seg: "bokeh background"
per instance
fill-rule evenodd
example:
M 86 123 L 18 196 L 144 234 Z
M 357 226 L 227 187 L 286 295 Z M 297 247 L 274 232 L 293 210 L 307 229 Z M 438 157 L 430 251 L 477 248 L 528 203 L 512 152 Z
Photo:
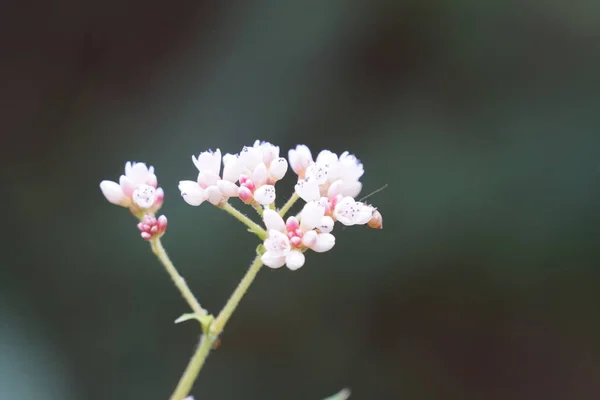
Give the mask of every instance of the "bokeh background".
M 297 144 L 355 153 L 365 165 L 364 194 L 389 185 L 370 199 L 385 216 L 382 232 L 358 227 L 338 231 L 336 248 L 325 254 L 311 254 L 300 271 L 263 270 L 225 331 L 222 346 L 211 355 L 192 392 L 199 399 L 320 399 L 348 386 L 356 399 L 600 399 L 600 4 L 594 0 L 558 1 L 281 1 L 30 0 L 3 3 L 0 15 L 3 239 L 0 275 L 0 400 L 168 399 L 197 341 L 197 324 L 172 324 L 187 307 L 137 231 L 134 217 L 103 199 L 97 184 L 104 179 L 118 179 L 127 160 L 154 164 L 167 199 L 162 210 L 170 220 L 164 243 L 178 267 L 207 309 L 217 313 L 245 271 L 257 242 L 235 220 L 209 205 L 191 208 L 178 196 L 177 181 L 196 177 L 191 155 L 212 147 L 233 153 L 258 138 L 279 144 L 284 152 Z M 280 189 L 280 199 L 294 185 L 290 175 Z

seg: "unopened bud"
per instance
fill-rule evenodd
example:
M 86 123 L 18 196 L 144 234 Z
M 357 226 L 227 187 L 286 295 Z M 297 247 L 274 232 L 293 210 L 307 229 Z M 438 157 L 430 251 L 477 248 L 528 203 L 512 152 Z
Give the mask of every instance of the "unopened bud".
M 162 214 L 158 219 L 150 215 L 145 215 L 140 223 L 136 224 L 141 233 L 141 237 L 145 240 L 150 240 L 154 238 L 162 236 L 166 230 L 167 226 L 167 218 Z

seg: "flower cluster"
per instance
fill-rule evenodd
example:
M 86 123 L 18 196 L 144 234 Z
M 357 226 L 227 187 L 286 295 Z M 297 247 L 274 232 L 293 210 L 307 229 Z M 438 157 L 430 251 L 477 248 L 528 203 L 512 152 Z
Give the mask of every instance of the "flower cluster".
M 159 210 L 162 205 L 164 197 L 163 189 L 158 187 L 156 174 L 155 176 L 153 166 L 148 167 L 143 163 L 127 162 L 125 166 L 125 174 L 120 176 L 119 183 L 111 181 L 105 180 L 100 183 L 100 187 L 107 200 L 112 203 L 121 206 L 129 208 L 134 214 L 147 213 L 153 214 Z
M 198 206 L 205 202 L 226 209 L 230 198 L 237 197 L 244 203 L 251 205 L 261 213 L 266 231 L 259 227 L 258 231 L 263 231 L 264 249 L 261 259 L 266 266 L 276 269 L 285 265 L 292 270 L 296 270 L 305 264 L 305 251 L 326 252 L 335 246 L 335 238 L 332 232 L 336 222 L 346 226 L 363 225 L 378 229 L 382 229 L 382 217 L 375 207 L 355 199 L 362 189 L 360 179 L 364 173 L 363 165 L 355 156 L 346 152 L 340 155 L 324 149 L 314 158 L 306 145 L 300 145 L 288 152 L 288 158 L 280 157 L 279 146 L 257 140 L 252 146 L 244 146 L 239 153 L 222 155 L 220 149 L 205 151 L 191 158 L 198 171 L 197 180 L 183 180 L 178 183 L 182 198 L 190 205 Z M 153 217 L 162 204 L 164 195 L 162 189 L 158 188 L 154 169 L 142 163 L 128 163 L 119 182 L 103 181 L 100 186 L 105 196 L 110 202 L 129 208 L 140 220 L 138 227 L 144 239 L 149 240 L 161 236 L 166 228 L 166 217 Z M 294 195 L 280 211 L 274 205 L 276 198 L 276 183 L 285 176 L 289 166 L 297 176 Z M 299 198 L 306 202 L 301 212 L 284 220 L 284 215 L 292 204 Z

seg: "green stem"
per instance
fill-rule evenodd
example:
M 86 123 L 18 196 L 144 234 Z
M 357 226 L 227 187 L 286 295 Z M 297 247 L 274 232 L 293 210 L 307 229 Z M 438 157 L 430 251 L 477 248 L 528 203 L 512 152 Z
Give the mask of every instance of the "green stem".
M 183 400 L 189 393 L 199 373 L 209 354 L 215 340 L 206 335 L 202 335 L 200 342 L 195 352 L 189 362 L 184 373 L 180 379 L 176 388 L 169 400 Z
M 164 266 L 174 283 L 195 314 L 199 316 L 204 316 L 208 314 L 206 310 L 202 308 L 197 300 L 189 288 L 184 278 L 180 275 L 168 256 L 159 238 L 156 238 L 151 240 L 150 244 L 153 252 L 158 258 Z
M 218 206 L 233 216 L 248 227 L 250 231 L 256 234 L 260 239 L 265 240 L 267 236 L 266 231 L 259 225 L 254 222 L 249 218 L 243 214 L 230 204 L 226 202 Z
M 254 205 L 252 206 L 262 218 L 263 215 L 263 208 L 259 205 Z
M 295 191 L 293 194 L 279 211 L 280 216 L 283 218 L 285 215 L 295 203 L 299 198 L 299 197 Z
M 217 337 L 222 331 L 227 322 L 252 283 L 261 267 L 262 267 L 261 254 L 257 254 L 256 258 L 253 261 L 245 275 L 240 282 L 224 307 L 214 321 L 210 324 L 209 331 L 213 337 Z

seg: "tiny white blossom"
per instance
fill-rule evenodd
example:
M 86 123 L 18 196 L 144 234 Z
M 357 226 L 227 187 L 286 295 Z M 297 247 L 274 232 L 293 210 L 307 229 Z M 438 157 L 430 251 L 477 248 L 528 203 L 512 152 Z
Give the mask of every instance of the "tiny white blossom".
M 323 196 L 331 198 L 339 194 L 345 196 L 356 197 L 363 187 L 359 180 L 364 173 L 363 165 L 355 156 L 345 152 L 339 156 L 328 150 L 324 150 L 319 153 L 315 161 L 313 161 L 310 152 L 306 146 L 297 146 L 296 150 L 290 150 L 289 156 L 292 167 L 299 176 L 299 180 L 295 187 L 296 194 L 306 201 L 314 201 Z
M 237 166 L 237 157 L 227 153 L 222 159 L 220 148 L 213 151 L 201 152 L 198 157 L 192 156 L 193 163 L 199 171 L 197 181 L 184 180 L 179 182 L 179 188 L 182 196 L 187 203 L 193 206 L 197 206 L 207 201 L 214 205 L 218 205 L 227 198 L 237 196 L 238 187 L 235 183 L 240 175 L 236 176 Z M 220 174 L 222 160 L 224 165 L 223 172 L 223 179 Z
M 261 205 L 268 205 L 275 201 L 275 191 L 274 186 L 276 182 L 284 177 L 288 167 L 287 160 L 279 156 L 279 147 L 267 142 L 262 142 L 257 140 L 252 147 L 246 146 L 242 149 L 237 159 L 237 164 L 236 169 L 240 171 L 238 177 L 240 182 L 240 186 L 238 190 L 238 195 L 245 203 L 257 203 Z M 263 189 L 264 185 L 268 188 Z
M 263 219 L 269 235 L 264 244 L 266 251 L 261 258 L 264 264 L 271 268 L 279 268 L 285 264 L 291 270 L 295 270 L 303 266 L 305 261 L 304 252 L 309 248 L 316 252 L 324 252 L 330 250 L 335 244 L 335 237 L 329 232 L 333 225 L 333 220 L 329 217 L 324 215 L 324 208 L 318 203 L 312 202 L 306 204 L 299 217 L 289 217 L 285 223 L 282 218 L 276 211 L 269 209 L 264 209 Z M 329 231 L 323 232 L 321 228 Z
M 148 167 L 143 163 L 137 163 L 127 162 L 125 166 L 125 174 L 120 176 L 119 183 L 107 180 L 100 182 L 100 189 L 108 201 L 117 205 L 130 208 L 134 212 L 145 210 L 152 213 L 158 210 L 162 205 L 164 198 L 164 193 L 162 189 L 157 187 L 157 179 L 152 166 Z
M 373 217 L 375 210 L 373 206 L 365 204 L 361 202 L 357 202 L 353 198 L 348 196 L 337 202 L 333 211 L 333 215 L 337 221 L 347 226 L 356 225 L 363 225 L 368 223 Z

